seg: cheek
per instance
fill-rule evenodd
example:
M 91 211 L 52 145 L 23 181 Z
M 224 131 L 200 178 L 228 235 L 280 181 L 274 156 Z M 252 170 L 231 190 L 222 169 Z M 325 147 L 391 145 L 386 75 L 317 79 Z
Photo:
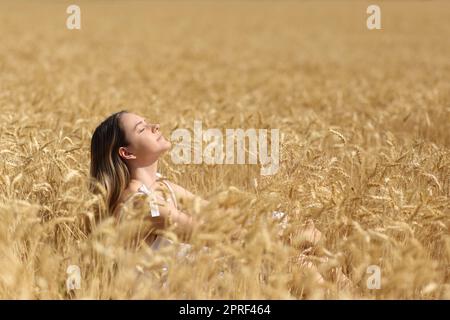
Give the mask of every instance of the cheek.
M 142 137 L 142 139 L 140 139 L 140 149 L 146 152 L 156 152 L 158 149 L 159 148 L 158 143 L 153 137 L 148 137 Z
M 160 141 L 155 140 L 158 138 L 149 135 L 140 137 L 139 142 L 138 149 L 140 154 L 158 154 L 170 147 L 170 142 L 167 141 L 163 139 L 158 140 Z

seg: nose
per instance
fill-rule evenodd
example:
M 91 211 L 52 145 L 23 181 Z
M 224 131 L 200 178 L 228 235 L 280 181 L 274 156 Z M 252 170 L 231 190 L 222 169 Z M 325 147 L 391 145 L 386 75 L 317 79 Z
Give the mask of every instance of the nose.
M 158 132 L 160 129 L 160 125 L 158 124 L 154 124 L 153 127 L 153 132 Z

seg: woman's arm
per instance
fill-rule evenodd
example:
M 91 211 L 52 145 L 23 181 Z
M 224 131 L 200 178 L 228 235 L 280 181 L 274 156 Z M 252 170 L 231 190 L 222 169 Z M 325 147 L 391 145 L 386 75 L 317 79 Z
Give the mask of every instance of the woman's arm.
M 158 210 L 161 215 L 157 217 L 153 217 L 149 214 L 147 218 L 152 224 L 155 228 L 160 229 L 166 229 L 169 227 L 174 226 L 174 231 L 180 238 L 185 239 L 189 237 L 194 229 L 199 223 L 199 221 L 190 215 L 176 208 L 172 202 L 166 201 L 162 195 L 156 190 Z
M 159 217 L 152 217 L 150 213 L 150 197 L 142 194 L 134 194 L 127 199 L 118 209 L 116 215 L 118 221 L 125 220 L 131 220 L 140 221 L 137 225 L 138 229 L 134 231 L 136 237 L 141 239 L 149 236 L 154 230 L 164 230 L 171 226 L 175 227 L 173 230 L 182 241 L 189 237 L 194 229 L 199 223 L 191 216 L 184 212 L 179 210 L 170 202 L 165 200 L 161 191 L 156 191 L 156 204 L 158 205 Z

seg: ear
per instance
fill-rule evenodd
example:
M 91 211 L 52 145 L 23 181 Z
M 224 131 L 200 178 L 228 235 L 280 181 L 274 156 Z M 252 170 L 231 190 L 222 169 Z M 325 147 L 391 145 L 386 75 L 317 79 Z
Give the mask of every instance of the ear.
M 120 147 L 118 151 L 120 157 L 125 160 L 136 159 L 136 156 L 130 152 L 128 151 L 126 147 Z

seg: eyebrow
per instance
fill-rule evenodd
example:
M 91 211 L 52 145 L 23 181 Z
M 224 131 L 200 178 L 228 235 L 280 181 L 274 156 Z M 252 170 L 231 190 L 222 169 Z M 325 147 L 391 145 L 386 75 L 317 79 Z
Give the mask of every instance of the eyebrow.
M 137 126 L 142 123 L 143 123 L 142 119 L 141 121 L 137 122 L 133 130 L 136 130 Z

